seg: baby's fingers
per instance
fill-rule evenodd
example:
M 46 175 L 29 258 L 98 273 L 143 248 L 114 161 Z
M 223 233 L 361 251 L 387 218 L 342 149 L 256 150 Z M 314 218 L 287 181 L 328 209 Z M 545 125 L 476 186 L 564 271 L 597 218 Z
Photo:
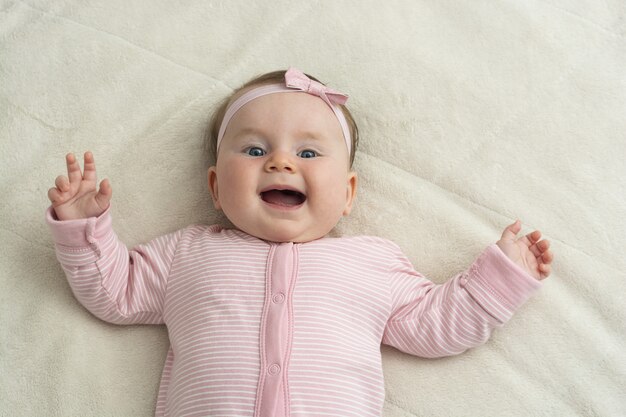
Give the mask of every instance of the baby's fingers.
M 80 183 L 83 177 L 80 168 L 79 164 L 73 153 L 66 154 L 66 161 L 69 180 L 70 184 L 76 183 Z
M 543 253 L 549 249 L 550 245 L 549 241 L 545 240 L 540 240 L 542 241 L 537 241 L 533 243 L 529 246 L 530 251 L 532 252 L 534 256 L 538 258 L 542 256 Z
M 540 258 L 541 262 L 547 265 L 548 265 L 553 262 L 554 257 L 553 252 L 549 250 L 545 250 L 541 255 Z
M 101 209 L 106 209 L 108 206 L 111 199 L 112 193 L 112 189 L 110 183 L 108 179 L 104 179 L 100 184 L 99 190 L 95 197 L 96 201 L 98 205 Z
M 93 155 L 89 150 L 84 155 L 84 169 L 83 178 L 86 180 L 90 180 L 96 182 L 96 174 L 95 161 Z
M 547 264 L 541 264 L 539 265 L 540 279 L 544 279 L 548 277 L 551 273 L 551 266 Z
M 540 240 L 542 235 L 540 231 L 538 230 L 536 230 L 530 233 L 525 236 L 527 238 L 531 245 L 536 243 Z
M 49 200 L 54 204 L 52 205 L 57 205 L 64 202 L 67 197 L 66 193 L 70 190 L 70 186 L 67 177 L 61 175 L 56 178 L 55 183 L 55 187 L 48 189 L 48 196 Z
M 548 240 L 543 240 L 534 245 L 536 250 L 542 252 L 537 255 L 538 269 L 540 273 L 541 279 L 545 279 L 550 275 L 551 271 L 551 264 L 554 258 L 553 252 L 549 248 L 550 245 Z
M 55 183 L 56 187 L 60 192 L 64 192 L 69 191 L 70 188 L 68 179 L 64 176 L 61 175 L 56 178 Z
M 53 187 L 48 190 L 48 197 L 52 204 L 59 203 L 57 202 L 62 201 L 61 195 L 59 191 L 56 187 Z
M 514 223 L 506 227 L 503 232 L 501 238 L 503 240 L 508 240 L 513 241 L 515 240 L 517 235 L 521 229 L 521 223 L 518 219 Z

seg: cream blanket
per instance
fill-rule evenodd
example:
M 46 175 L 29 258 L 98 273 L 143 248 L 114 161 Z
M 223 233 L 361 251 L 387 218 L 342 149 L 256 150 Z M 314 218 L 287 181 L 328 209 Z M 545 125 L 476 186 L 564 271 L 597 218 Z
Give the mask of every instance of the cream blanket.
M 192 223 L 219 221 L 208 196 L 202 132 L 213 107 L 235 87 L 256 74 L 293 65 L 346 92 L 363 136 L 356 161 L 360 182 L 356 211 L 339 225 L 337 233 L 378 235 L 397 241 L 419 270 L 439 283 L 463 269 L 516 218 L 523 220 L 525 232 L 538 227 L 552 241 L 556 259 L 553 273 L 539 294 L 485 345 L 453 358 L 422 360 L 383 346 L 387 398 L 384 416 L 626 416 L 626 227 L 626 168 L 626 6 L 623 1 L 545 0 L 487 2 L 439 1 L 154 1 L 0 0 L 0 218 L 0 416 L 151 416 L 168 341 L 164 327 L 119 327 L 98 321 L 76 302 L 57 262 L 44 218 L 48 189 L 64 170 L 64 154 L 94 151 L 100 175 L 112 182 L 114 227 L 129 247 Z

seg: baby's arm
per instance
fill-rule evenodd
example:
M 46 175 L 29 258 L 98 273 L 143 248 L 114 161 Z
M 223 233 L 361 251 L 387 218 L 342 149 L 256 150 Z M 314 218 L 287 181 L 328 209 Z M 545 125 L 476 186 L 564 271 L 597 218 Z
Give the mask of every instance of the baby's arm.
M 511 318 L 513 314 L 541 285 L 540 281 L 532 276 L 510 258 L 494 243 L 486 249 L 467 270 L 442 285 L 436 285 L 417 272 L 403 254 L 397 250 L 390 277 L 392 309 L 384 334 L 383 343 L 393 346 L 405 352 L 424 357 L 437 357 L 453 355 L 482 344 L 489 338 L 493 329 L 501 326 Z
M 163 322 L 163 308 L 168 275 L 178 241 L 181 235 L 180 231 L 164 236 L 130 250 L 118 239 L 112 228 L 112 222 L 108 207 L 111 196 L 111 189 L 106 179 L 101 183 L 100 190 L 96 192 L 96 175 L 93 157 L 88 151 L 85 155 L 85 171 L 82 175 L 78 163 L 72 154 L 66 156 L 69 179 L 61 176 L 57 178 L 56 185 L 48 194 L 53 205 L 47 210 L 46 219 L 54 238 L 57 255 L 77 299 L 92 313 L 103 320 L 118 324 L 157 324 Z

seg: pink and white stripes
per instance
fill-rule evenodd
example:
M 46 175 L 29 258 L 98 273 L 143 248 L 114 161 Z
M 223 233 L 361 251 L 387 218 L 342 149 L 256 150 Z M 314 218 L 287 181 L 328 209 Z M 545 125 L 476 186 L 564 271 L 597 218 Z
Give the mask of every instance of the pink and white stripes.
M 166 323 L 171 345 L 163 372 L 156 408 L 156 416 L 333 416 L 381 416 L 384 394 L 380 352 L 381 342 L 417 356 L 434 357 L 456 354 L 485 342 L 493 328 L 502 325 L 541 284 L 508 260 L 494 244 L 485 250 L 469 269 L 442 285 L 435 285 L 417 272 L 395 244 L 375 237 L 327 238 L 301 244 L 272 244 L 238 231 L 212 226 L 192 226 L 128 250 L 115 236 L 108 211 L 98 218 L 59 222 L 49 209 L 46 216 L 56 242 L 57 254 L 78 300 L 100 319 L 119 324 L 144 323 Z

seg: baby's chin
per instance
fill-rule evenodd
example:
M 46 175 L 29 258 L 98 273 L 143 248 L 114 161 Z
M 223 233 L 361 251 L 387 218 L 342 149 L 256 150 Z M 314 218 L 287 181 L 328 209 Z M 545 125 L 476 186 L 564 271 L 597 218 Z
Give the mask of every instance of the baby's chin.
M 288 228 L 283 228 L 279 227 L 263 229 L 264 228 L 252 228 L 240 227 L 235 224 L 238 229 L 250 235 L 265 241 L 276 243 L 286 243 L 290 242 L 295 243 L 305 243 L 320 239 L 328 235 L 332 228 L 328 230 L 319 228 L 302 230 L 295 230 Z
M 289 233 L 282 233 L 279 231 L 274 231 L 267 233 L 255 233 L 257 234 L 245 232 L 249 234 L 265 241 L 276 243 L 286 243 L 290 242 L 295 243 L 305 243 L 320 239 L 326 236 L 328 233 L 305 233 L 301 234 Z

